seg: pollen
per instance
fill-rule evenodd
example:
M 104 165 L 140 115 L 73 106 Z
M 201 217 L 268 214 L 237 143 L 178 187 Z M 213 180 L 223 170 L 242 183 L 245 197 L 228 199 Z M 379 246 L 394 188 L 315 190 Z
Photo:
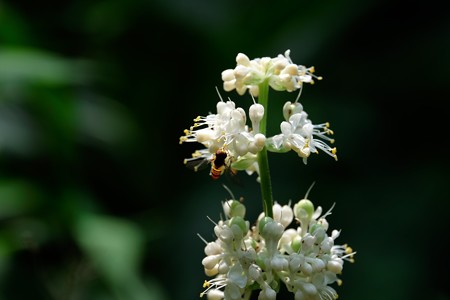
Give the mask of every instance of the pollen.
M 203 288 L 211 287 L 210 286 L 210 282 L 205 280 L 203 284 Z

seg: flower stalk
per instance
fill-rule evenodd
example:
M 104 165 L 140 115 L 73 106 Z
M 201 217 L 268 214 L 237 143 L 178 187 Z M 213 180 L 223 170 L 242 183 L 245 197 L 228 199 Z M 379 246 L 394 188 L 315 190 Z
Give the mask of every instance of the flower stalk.
M 268 159 L 267 149 L 265 146 L 258 154 L 258 161 L 260 180 L 260 184 L 263 206 L 264 211 L 265 215 L 272 218 L 273 214 L 272 210 L 273 204 L 272 188 L 270 176 L 269 164 Z M 266 80 L 259 85 L 259 92 L 258 103 L 262 105 L 265 109 L 265 111 L 268 111 L 268 101 L 269 87 L 268 80 Z M 260 133 L 266 135 L 267 119 L 267 112 L 263 117 L 260 123 Z

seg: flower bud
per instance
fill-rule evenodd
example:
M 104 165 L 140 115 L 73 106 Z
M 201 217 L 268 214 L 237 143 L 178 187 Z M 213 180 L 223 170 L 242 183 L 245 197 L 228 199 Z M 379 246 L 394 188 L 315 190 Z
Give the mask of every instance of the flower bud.
M 295 236 L 291 243 L 291 248 L 294 250 L 292 251 L 298 252 L 300 251 L 302 246 L 302 242 L 301 242 L 302 240 L 300 236 L 296 236 L 296 238 Z
M 226 243 L 229 243 L 233 238 L 233 233 L 231 229 L 227 226 L 216 225 L 214 228 L 214 231 L 217 237 L 222 241 Z
M 283 109 L 283 115 L 286 121 L 288 121 L 290 117 L 294 114 L 299 113 L 303 111 L 303 106 L 298 102 L 290 103 L 292 102 L 288 101 L 284 104 Z
M 312 295 L 316 295 L 317 294 L 317 290 L 316 286 L 312 285 L 314 284 L 308 283 L 304 283 L 303 286 L 303 290 L 304 290 L 306 294 Z
M 224 290 L 224 298 L 227 299 L 233 300 L 237 300 L 241 299 L 241 293 L 239 288 L 236 284 L 232 283 L 228 283 Z
M 224 70 L 221 74 L 222 80 L 225 81 L 230 81 L 234 80 L 235 76 L 234 78 L 234 70 L 232 69 L 226 69 L 228 70 Z
M 235 89 L 235 80 L 231 81 L 224 81 L 223 85 L 223 89 L 228 92 L 233 91 L 231 90 Z
M 238 216 L 243 218 L 245 216 L 246 210 L 245 206 L 240 202 L 236 200 L 229 200 L 225 202 L 224 201 L 223 208 L 226 216 L 230 218 Z
M 281 73 L 286 74 L 293 75 L 297 75 L 298 73 L 298 66 L 295 64 L 290 64 L 286 66 L 285 67 L 281 72 Z
M 307 222 L 309 222 L 314 212 L 314 206 L 312 202 L 307 199 L 303 199 L 294 205 L 294 215 L 299 219 L 302 221 L 304 220 Z
M 289 268 L 291 272 L 297 272 L 300 268 L 304 261 L 304 257 L 296 253 L 294 253 L 289 256 Z
M 205 257 L 202 261 L 203 266 L 207 269 L 211 269 L 215 267 L 213 266 L 216 266 L 221 258 L 221 257 L 220 253 L 219 255 L 212 255 Z
M 264 217 L 259 220 L 258 229 L 260 233 L 262 233 L 264 228 L 265 227 L 267 223 L 272 222 L 273 222 L 273 219 L 269 217 Z
M 228 274 L 228 276 L 229 280 L 241 288 L 243 288 L 246 286 L 247 280 L 246 272 L 244 272 L 243 268 L 240 263 L 237 263 L 233 266 L 232 266 Z
M 274 219 L 281 223 L 285 228 L 292 222 L 293 218 L 293 212 L 290 206 L 286 205 L 282 206 L 277 203 L 276 202 L 273 206 L 273 211 Z
M 250 277 L 252 280 L 256 280 L 260 278 L 262 274 L 260 267 L 254 264 L 253 264 L 249 266 L 249 270 L 248 273 Z
M 261 290 L 259 296 L 258 295 L 258 300 L 275 300 L 276 298 L 276 292 L 271 288 L 267 285 L 267 286 L 265 289 Z
M 260 133 L 258 133 L 254 135 L 255 140 L 255 144 L 261 151 L 264 146 L 265 146 L 266 136 Z
M 271 267 L 276 271 L 288 270 L 287 269 L 289 265 L 289 264 L 286 258 L 282 257 L 283 256 L 276 255 L 271 261 Z
M 242 217 L 238 216 L 234 216 L 236 217 L 232 217 L 230 220 L 229 226 L 232 228 L 233 228 L 233 225 L 237 226 L 243 234 L 247 233 L 248 230 L 247 225 L 245 221 Z
M 224 295 L 223 291 L 217 289 L 213 289 L 209 291 L 208 291 L 207 295 L 207 299 L 210 300 L 220 300 L 224 299 Z
M 229 268 L 228 264 L 224 261 L 223 260 L 219 262 L 218 267 L 218 273 L 223 274 L 224 274 L 228 273 L 229 269 Z
M 214 276 L 218 274 L 218 265 L 215 266 L 211 269 L 204 268 L 204 271 L 206 275 L 210 277 Z
M 218 243 L 214 242 L 210 242 L 205 246 L 204 251 L 206 255 L 213 255 L 222 253 L 222 249 L 220 245 Z
M 312 267 L 314 272 L 318 272 L 325 268 L 325 264 L 324 261 L 318 258 L 314 258 L 310 260 L 311 264 Z
M 249 116 L 252 123 L 253 131 L 258 133 L 259 131 L 259 126 L 261 121 L 264 116 L 264 106 L 260 104 L 256 103 L 250 106 L 249 112 Z
M 300 270 L 307 276 L 311 275 L 313 271 L 313 269 L 310 263 L 304 262 L 306 263 L 304 263 L 300 266 Z
M 249 60 L 248 56 L 242 53 L 238 53 L 237 58 L 236 56 L 236 60 L 237 64 L 247 66 L 250 64 L 250 60 Z
M 317 223 L 311 226 L 309 230 L 310 234 L 316 237 L 316 242 L 319 243 L 320 243 L 325 239 L 326 235 L 325 231 L 321 224 Z
M 343 266 L 341 262 L 336 260 L 329 260 L 327 264 L 327 269 L 332 272 L 336 274 L 340 274 L 342 272 Z

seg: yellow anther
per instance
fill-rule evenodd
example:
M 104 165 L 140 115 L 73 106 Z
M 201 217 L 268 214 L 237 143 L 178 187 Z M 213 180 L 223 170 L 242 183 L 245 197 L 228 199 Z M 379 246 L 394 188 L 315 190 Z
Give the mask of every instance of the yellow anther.
M 196 150 L 193 154 L 192 152 L 192 157 L 195 158 L 203 156 L 202 155 L 200 151 Z
M 331 149 L 331 153 L 334 155 L 336 155 L 337 151 L 336 147 Z
M 324 78 L 321 76 L 315 77 L 319 80 L 322 80 Z
M 340 279 L 338 279 L 337 282 L 338 286 L 341 286 L 343 283 L 344 282 Z
M 205 280 L 203 285 L 203 289 L 204 288 L 210 287 L 210 282 Z
M 198 116 L 192 121 L 197 122 L 201 120 L 201 116 Z
M 349 254 L 353 253 L 353 249 L 349 246 L 345 245 L 346 246 L 345 253 L 348 254 Z

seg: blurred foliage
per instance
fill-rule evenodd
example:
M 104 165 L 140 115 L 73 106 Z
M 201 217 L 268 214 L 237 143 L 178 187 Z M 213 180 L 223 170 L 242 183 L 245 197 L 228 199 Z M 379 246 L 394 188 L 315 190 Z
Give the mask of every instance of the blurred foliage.
M 253 177 L 240 176 L 240 186 L 226 180 L 211 182 L 206 173 L 191 173 L 181 163 L 197 146 L 177 144 L 179 137 L 195 116 L 214 110 L 217 97 L 214 86 L 221 87 L 220 71 L 234 66 L 235 55 L 241 51 L 250 57 L 275 56 L 289 48 L 294 62 L 314 67 L 325 79 L 304 89 L 301 100 L 313 123 L 330 121 L 336 136 L 339 159 L 336 163 L 324 155 L 311 158 L 306 166 L 294 155 L 274 155 L 270 157 L 275 199 L 282 204 L 300 199 L 314 180 L 316 184 L 310 195 L 311 201 L 327 209 L 336 202 L 329 225 L 342 231 L 340 242 L 348 242 L 357 252 L 355 264 L 345 264 L 342 286 L 337 288 L 341 299 L 450 299 L 447 277 L 450 261 L 445 245 L 449 243 L 449 155 L 445 143 L 450 59 L 450 15 L 440 2 L 360 1 L 216 1 L 138 0 L 45 2 L 0 1 L 0 299 L 142 300 L 197 299 L 205 276 L 201 264 L 204 244 L 196 235 L 213 240 L 213 226 L 207 218 L 220 219 L 220 201 L 230 197 L 222 182 L 246 202 L 249 220 L 255 220 L 261 209 L 259 190 Z M 269 133 L 278 131 L 282 103 L 297 96 L 275 92 L 271 94 L 273 113 L 269 122 Z M 253 100 L 223 91 L 222 95 L 246 106 Z

